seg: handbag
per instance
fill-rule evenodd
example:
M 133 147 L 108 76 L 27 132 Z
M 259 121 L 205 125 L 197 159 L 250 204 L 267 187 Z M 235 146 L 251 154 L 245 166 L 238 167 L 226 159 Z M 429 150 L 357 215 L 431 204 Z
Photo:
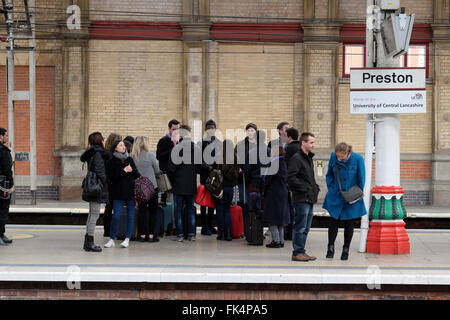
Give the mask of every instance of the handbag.
M 172 185 L 171 184 L 168 175 L 165 173 L 163 173 L 156 177 L 157 179 L 158 192 L 162 192 L 163 193 L 172 189 Z
M 223 175 L 221 171 L 216 169 L 213 169 L 210 173 L 206 181 L 206 182 L 205 186 L 207 190 L 211 192 L 212 196 L 217 197 L 215 198 L 221 199 L 223 195 Z
M 88 171 L 85 178 L 83 179 L 82 186 L 83 190 L 82 197 L 83 200 L 88 202 L 98 198 L 102 196 L 101 195 L 103 189 L 103 185 L 97 175 L 94 171 L 91 171 L 93 158 L 91 158 L 88 168 Z
M 202 206 L 211 208 L 215 208 L 215 203 L 210 192 L 209 192 L 203 184 L 200 184 L 197 189 L 197 195 L 196 193 L 195 203 L 196 203 Z
M 342 191 L 341 183 L 340 180 L 339 167 L 337 164 L 336 167 L 337 179 L 340 191 L 345 202 L 349 204 L 351 204 L 355 203 L 364 197 L 364 194 L 362 190 L 356 185 L 352 186 L 348 191 Z

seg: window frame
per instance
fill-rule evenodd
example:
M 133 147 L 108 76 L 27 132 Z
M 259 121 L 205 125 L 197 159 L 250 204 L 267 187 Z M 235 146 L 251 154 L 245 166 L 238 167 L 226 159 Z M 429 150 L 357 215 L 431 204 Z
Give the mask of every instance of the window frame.
M 357 43 L 343 43 L 343 57 L 342 66 L 343 66 L 342 73 L 342 77 L 345 78 L 350 78 L 350 73 L 347 74 L 345 73 L 346 69 L 346 47 L 349 46 L 354 46 L 363 47 L 363 64 L 362 68 L 365 68 L 366 66 L 366 46 L 365 44 Z
M 411 47 L 425 47 L 425 64 L 426 74 L 426 78 L 429 78 L 429 44 L 418 43 L 416 44 L 412 43 L 408 46 Z M 405 69 L 406 68 L 411 68 L 407 65 L 408 59 L 408 53 L 405 53 L 403 56 L 404 61 L 403 61 Z

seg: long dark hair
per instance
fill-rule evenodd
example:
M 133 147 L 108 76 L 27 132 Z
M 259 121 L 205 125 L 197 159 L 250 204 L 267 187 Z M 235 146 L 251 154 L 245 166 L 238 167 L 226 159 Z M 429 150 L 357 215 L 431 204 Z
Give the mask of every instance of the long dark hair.
M 88 142 L 90 146 L 99 146 L 103 148 L 103 143 L 104 139 L 101 133 L 99 132 L 94 132 L 90 134 L 88 138 Z

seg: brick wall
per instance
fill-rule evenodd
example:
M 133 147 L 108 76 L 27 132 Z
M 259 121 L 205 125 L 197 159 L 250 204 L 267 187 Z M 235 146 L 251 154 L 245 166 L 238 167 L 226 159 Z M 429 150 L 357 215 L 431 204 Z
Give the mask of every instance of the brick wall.
M 99 131 L 105 136 L 112 132 L 116 132 L 122 135 L 149 135 L 152 148 L 156 149 L 156 145 L 160 137 L 166 133 L 168 122 L 174 118 L 182 120 L 183 68 L 183 47 L 181 42 L 175 41 L 124 41 L 94 40 L 90 42 L 89 87 L 89 111 L 88 132 Z M 139 53 L 129 53 L 120 51 L 134 51 Z
M 227 21 L 232 22 L 255 22 L 257 17 L 264 19 L 259 19 L 260 22 L 273 22 L 271 23 L 285 22 L 290 21 L 281 19 L 284 18 L 299 18 L 303 17 L 303 0 L 273 0 L 269 1 L 261 0 L 248 0 L 244 1 L 230 0 L 210 0 L 210 13 L 214 22 L 223 22 Z M 230 17 L 243 17 L 238 19 Z M 268 18 L 278 18 L 269 20 Z
M 60 168 L 59 159 L 55 158 L 53 154 L 55 143 L 55 68 L 51 67 L 37 67 L 36 70 L 36 120 L 37 172 L 38 175 L 60 175 Z M 29 139 L 29 101 L 17 101 L 15 104 L 15 126 L 16 152 L 24 151 L 29 152 L 30 148 Z M 6 71 L 4 65 L 0 70 L 0 126 L 8 128 L 8 98 L 6 88 Z M 28 67 L 15 67 L 15 90 L 29 90 Z M 16 175 L 29 175 L 29 162 L 16 162 Z
M 251 45 L 225 44 L 220 46 L 220 52 L 218 72 L 218 128 L 224 131 L 228 129 L 245 129 L 246 124 L 252 122 L 257 124 L 259 129 L 268 129 L 268 139 L 270 139 L 270 130 L 276 128 L 278 123 L 285 120 L 292 123 L 293 115 L 294 73 L 294 45 Z
M 97 0 L 95 1 L 90 1 L 90 8 L 91 12 L 90 16 L 90 20 L 119 21 L 180 21 L 182 12 L 182 0 L 110 0 Z

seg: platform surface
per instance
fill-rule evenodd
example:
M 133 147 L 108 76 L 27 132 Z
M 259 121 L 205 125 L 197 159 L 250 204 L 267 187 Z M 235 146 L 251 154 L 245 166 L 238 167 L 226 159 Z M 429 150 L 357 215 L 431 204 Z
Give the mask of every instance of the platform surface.
M 129 248 L 122 248 L 118 239 L 115 248 L 104 248 L 101 253 L 85 252 L 82 248 L 85 231 L 85 226 L 7 225 L 6 235 L 14 240 L 12 245 L 0 246 L 0 281 L 71 281 L 90 282 L 215 283 L 329 284 L 366 284 L 372 287 L 385 284 L 414 285 L 450 285 L 450 230 L 407 230 L 410 241 L 411 253 L 402 255 L 383 255 L 358 252 L 360 239 L 359 228 L 355 232 L 348 261 L 341 261 L 340 257 L 343 240 L 343 230 L 340 229 L 336 243 L 336 253 L 334 259 L 326 259 L 327 229 L 312 229 L 308 237 L 307 246 L 307 253 L 317 257 L 317 261 L 301 262 L 291 261 L 292 251 L 292 241 L 286 241 L 283 249 L 270 249 L 263 246 L 251 246 L 243 239 L 234 239 L 230 242 L 216 240 L 215 236 L 202 236 L 197 228 L 197 241 L 177 243 L 166 236 L 156 243 L 144 243 L 131 241 Z M 103 246 L 107 239 L 103 237 L 103 226 L 98 226 L 96 230 L 95 243 Z M 270 243 L 270 235 L 265 240 L 264 244 Z

